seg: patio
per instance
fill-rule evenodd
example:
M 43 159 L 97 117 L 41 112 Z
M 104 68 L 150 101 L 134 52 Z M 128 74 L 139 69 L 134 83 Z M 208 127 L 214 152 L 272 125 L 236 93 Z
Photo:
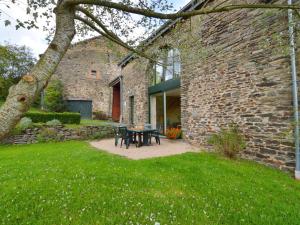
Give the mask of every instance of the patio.
M 156 144 L 154 143 L 149 146 L 145 146 L 138 148 L 133 144 L 130 145 L 129 149 L 126 149 L 125 145 L 122 146 L 122 149 L 119 144 L 116 148 L 114 144 L 114 139 L 105 139 L 103 140 L 90 142 L 91 145 L 96 148 L 110 153 L 126 157 L 127 158 L 135 160 L 151 158 L 168 156 L 182 154 L 188 152 L 197 152 L 200 150 L 193 146 L 182 140 L 170 140 L 165 138 L 161 138 L 161 145 Z

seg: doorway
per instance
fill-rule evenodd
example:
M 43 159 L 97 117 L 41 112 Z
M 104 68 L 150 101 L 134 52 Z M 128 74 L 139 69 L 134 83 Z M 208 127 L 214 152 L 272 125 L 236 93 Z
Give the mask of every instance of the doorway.
M 121 100 L 120 91 L 120 82 L 113 86 L 113 93 L 112 110 L 112 119 L 114 122 L 118 122 L 120 121 L 121 109 L 121 105 L 120 98 Z
M 173 90 L 162 92 L 157 93 L 150 96 L 150 122 L 155 129 L 159 130 L 160 133 L 165 134 L 166 130 L 170 128 L 176 128 L 181 126 L 181 102 L 180 89 L 173 89 Z

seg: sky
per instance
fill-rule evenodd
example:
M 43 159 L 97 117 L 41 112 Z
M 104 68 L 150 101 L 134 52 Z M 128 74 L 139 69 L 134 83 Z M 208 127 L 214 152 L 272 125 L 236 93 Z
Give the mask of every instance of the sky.
M 39 24 L 40 29 L 33 29 L 29 30 L 21 28 L 16 30 L 13 22 L 11 26 L 5 26 L 4 21 L 8 19 L 12 21 L 18 18 L 22 18 L 26 17 L 26 0 L 18 0 L 19 4 L 14 6 L 9 9 L 2 3 L 9 0 L 0 0 L 0 10 L 2 13 L 0 19 L 0 43 L 3 44 L 7 42 L 10 44 L 24 45 L 32 49 L 34 56 L 37 57 L 45 51 L 47 47 L 47 40 L 46 42 L 47 32 L 42 29 L 44 23 L 45 25 L 45 21 L 39 21 L 38 26 Z M 179 9 L 188 3 L 191 0 L 168 0 L 173 3 L 175 8 Z

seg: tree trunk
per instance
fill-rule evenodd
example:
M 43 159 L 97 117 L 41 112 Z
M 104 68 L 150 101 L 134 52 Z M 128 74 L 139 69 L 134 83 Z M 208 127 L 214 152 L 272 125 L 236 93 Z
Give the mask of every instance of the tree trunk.
M 62 4 L 55 9 L 56 17 L 56 30 L 54 38 L 43 55 L 28 75 L 23 76 L 23 77 L 18 84 L 11 87 L 6 101 L 0 109 L 0 140 L 6 137 L 15 126 L 24 114 L 30 107 L 35 98 L 46 86 L 52 75 L 55 71 L 59 63 L 70 45 L 75 33 L 74 17 L 75 13 L 73 7 L 66 7 Z

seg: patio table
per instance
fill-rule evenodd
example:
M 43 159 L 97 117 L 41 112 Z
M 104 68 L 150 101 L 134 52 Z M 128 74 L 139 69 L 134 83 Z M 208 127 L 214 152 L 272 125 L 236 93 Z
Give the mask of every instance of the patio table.
M 129 128 L 128 131 L 129 132 L 133 133 L 134 136 L 135 134 L 138 138 L 137 143 L 137 147 L 146 146 L 144 145 L 149 145 L 149 135 L 153 132 L 157 130 L 155 129 L 141 129 L 133 128 Z

